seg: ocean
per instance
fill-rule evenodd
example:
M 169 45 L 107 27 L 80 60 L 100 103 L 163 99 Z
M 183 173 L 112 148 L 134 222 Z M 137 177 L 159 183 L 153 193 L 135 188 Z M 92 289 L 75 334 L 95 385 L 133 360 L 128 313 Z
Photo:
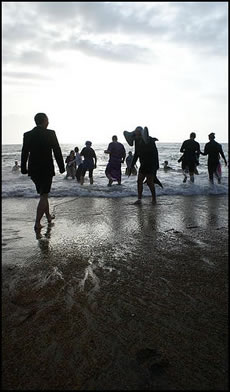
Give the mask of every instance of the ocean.
M 207 156 L 200 156 L 200 164 L 198 168 L 199 175 L 195 175 L 195 183 L 190 183 L 189 179 L 187 183 L 183 183 L 183 176 L 180 163 L 178 161 L 182 154 L 180 152 L 181 143 L 156 143 L 158 149 L 160 169 L 158 170 L 157 175 L 163 186 L 163 189 L 156 185 L 156 193 L 157 197 L 168 195 L 168 196 L 179 195 L 228 195 L 228 168 L 221 158 L 222 170 L 222 183 L 218 185 L 215 179 L 213 185 L 209 183 L 207 164 Z M 113 198 L 137 196 L 137 176 L 131 176 L 129 177 L 125 175 L 126 163 L 122 164 L 122 185 L 118 186 L 116 182 L 110 187 L 107 186 L 108 180 L 105 175 L 105 170 L 108 160 L 108 155 L 103 152 L 107 148 L 108 144 L 96 144 L 91 146 L 95 150 L 97 157 L 97 167 L 94 171 L 94 184 L 90 185 L 87 172 L 85 178 L 85 182 L 82 187 L 77 181 L 70 178 L 65 179 L 66 173 L 60 174 L 55 161 L 55 170 L 56 174 L 53 179 L 53 182 L 50 194 L 51 197 L 99 197 Z M 34 184 L 28 176 L 20 173 L 12 173 L 12 168 L 16 159 L 20 163 L 21 149 L 23 145 L 17 144 L 2 145 L 2 198 L 16 198 L 20 197 L 29 198 L 34 198 L 38 197 Z M 61 144 L 61 147 L 64 159 L 69 155 L 70 150 L 74 149 L 75 145 L 67 144 Z M 223 150 L 228 162 L 228 143 L 222 143 Z M 169 165 L 173 170 L 165 172 L 163 168 L 163 164 L 166 159 Z M 148 186 L 144 184 L 143 197 L 151 195 Z M 134 148 L 123 142 L 127 155 L 129 150 L 134 152 Z M 200 143 L 201 151 L 203 151 L 204 143 Z M 85 146 L 79 145 L 79 151 Z M 139 160 L 136 165 L 139 167 Z

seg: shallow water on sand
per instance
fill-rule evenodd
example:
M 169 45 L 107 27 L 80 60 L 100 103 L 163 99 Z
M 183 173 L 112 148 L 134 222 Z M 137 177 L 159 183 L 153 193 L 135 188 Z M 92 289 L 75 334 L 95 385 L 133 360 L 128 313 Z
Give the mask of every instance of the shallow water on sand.
M 3 224 L 8 231 L 2 236 L 5 244 L 3 251 L 3 384 L 6 389 L 64 389 L 79 390 L 198 389 L 227 389 L 227 226 L 227 200 L 223 198 L 188 197 L 184 198 L 162 198 L 156 206 L 150 205 L 150 198 L 144 198 L 142 206 L 134 206 L 131 198 L 127 200 L 73 199 L 56 207 L 56 218 L 53 225 L 44 227 L 41 232 L 43 238 L 36 240 L 33 230 L 33 210 L 37 200 L 30 200 L 25 207 L 24 200 L 3 203 Z M 51 200 L 51 207 L 55 206 L 56 201 Z

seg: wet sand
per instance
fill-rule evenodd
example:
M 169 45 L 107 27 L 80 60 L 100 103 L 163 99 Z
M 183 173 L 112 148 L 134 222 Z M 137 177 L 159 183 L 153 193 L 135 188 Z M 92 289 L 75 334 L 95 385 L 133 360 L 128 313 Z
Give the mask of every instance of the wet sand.
M 36 240 L 33 228 L 37 199 L 2 199 L 2 389 L 8 390 L 228 390 L 228 318 L 227 314 L 228 280 L 228 205 L 226 196 L 200 196 L 174 197 L 159 197 L 157 206 L 151 206 L 149 197 L 143 198 L 143 206 L 133 206 L 134 198 L 117 199 L 85 198 L 50 199 L 50 204 L 57 216 L 52 226 L 45 225 L 41 232 L 42 238 Z

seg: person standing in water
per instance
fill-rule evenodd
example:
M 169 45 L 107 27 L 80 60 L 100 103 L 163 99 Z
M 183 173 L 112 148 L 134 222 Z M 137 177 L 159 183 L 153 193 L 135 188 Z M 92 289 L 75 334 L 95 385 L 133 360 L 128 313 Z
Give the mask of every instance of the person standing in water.
M 65 161 L 66 165 L 66 171 L 67 173 L 65 178 L 68 179 L 68 177 L 72 177 L 72 179 L 75 179 L 76 170 L 76 166 L 74 150 L 71 150 L 69 155 L 67 157 Z
M 217 143 L 215 140 L 215 133 L 211 132 L 208 136 L 209 138 L 209 142 L 205 144 L 204 151 L 203 153 L 201 152 L 202 155 L 208 155 L 208 166 L 209 180 L 213 185 L 214 181 L 214 175 L 216 176 L 219 184 L 221 183 L 221 171 L 220 156 L 222 157 L 224 161 L 226 166 L 227 166 L 227 161 L 224 154 L 221 144 Z
M 130 151 L 129 150 L 128 155 L 126 159 L 126 165 L 127 165 L 125 173 L 127 175 L 129 175 L 129 170 L 131 167 L 133 156 L 132 151 Z M 137 172 L 136 167 L 133 167 L 131 171 L 132 176 L 133 175 L 137 175 Z
M 49 224 L 54 217 L 55 216 L 50 214 L 49 209 L 48 195 L 51 189 L 53 176 L 55 175 L 54 165 L 52 153 L 53 153 L 61 174 L 65 172 L 65 167 L 61 149 L 55 132 L 54 130 L 47 129 L 49 122 L 47 115 L 44 113 L 37 113 L 34 118 L 36 125 L 31 131 L 24 133 L 23 138 L 23 144 L 21 154 L 21 173 L 30 176 L 36 187 L 37 192 L 40 196 L 40 199 L 37 208 L 34 230 L 39 231 L 42 227 L 40 222 L 44 214 L 45 214 Z M 28 169 L 27 166 L 27 160 L 28 162 Z
M 93 184 L 93 171 L 96 167 L 97 162 L 97 158 L 95 152 L 93 148 L 91 148 L 92 142 L 90 141 L 86 141 L 85 146 L 87 146 L 83 148 L 80 154 L 80 155 L 84 157 L 83 163 L 82 164 L 82 168 L 80 178 L 80 182 L 82 186 L 84 183 L 84 178 L 87 170 L 89 173 L 90 184 Z
M 79 152 L 79 148 L 77 147 L 75 147 L 74 152 L 75 150 L 75 155 L 76 169 L 77 167 L 76 172 L 76 178 L 78 183 L 80 183 L 81 172 L 82 168 L 82 158 Z
M 163 166 L 164 171 L 172 170 L 172 167 L 168 166 L 168 162 L 169 161 L 165 160 Z
M 187 180 L 188 173 L 189 174 L 191 183 L 194 183 L 194 174 L 198 174 L 197 170 L 196 168 L 199 163 L 200 148 L 200 144 L 199 143 L 195 141 L 196 136 L 196 132 L 191 132 L 190 135 L 190 139 L 185 140 L 182 144 L 180 150 L 183 154 L 181 158 L 177 161 L 182 163 L 182 168 L 184 176 L 184 178 L 183 182 L 185 183 Z
M 14 173 L 19 173 L 20 166 L 18 165 L 18 161 L 15 161 L 15 165 L 13 166 L 12 171 Z
M 109 154 L 109 161 L 106 168 L 105 173 L 107 177 L 109 180 L 108 186 L 112 185 L 113 181 L 117 181 L 119 186 L 120 184 L 121 186 L 121 164 L 123 163 L 126 156 L 126 152 L 124 147 L 122 143 L 118 142 L 118 138 L 115 134 L 112 138 L 112 141 L 108 146 L 107 150 L 104 151 L 104 153 Z
M 150 137 L 148 133 L 148 129 L 146 126 L 144 129 L 140 126 L 137 126 L 134 132 L 130 132 L 124 131 L 124 135 L 127 141 L 131 146 L 134 140 L 135 142 L 135 151 L 130 170 L 129 171 L 130 175 L 132 169 L 135 165 L 139 157 L 140 164 L 137 181 L 138 199 L 134 204 L 141 204 L 143 189 L 143 183 L 145 178 L 152 195 L 152 204 L 156 204 L 156 198 L 155 187 L 154 183 L 160 183 L 156 176 L 157 171 L 159 168 L 159 164 L 158 151 L 155 142 L 158 139 Z

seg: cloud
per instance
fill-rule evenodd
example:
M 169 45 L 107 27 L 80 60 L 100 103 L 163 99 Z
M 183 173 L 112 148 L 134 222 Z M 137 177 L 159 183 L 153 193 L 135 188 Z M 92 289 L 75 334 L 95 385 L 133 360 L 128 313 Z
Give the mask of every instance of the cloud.
M 225 2 L 186 2 L 182 8 L 178 3 L 174 3 L 174 9 L 176 12 L 173 21 L 174 28 L 170 29 L 170 40 L 177 43 L 179 45 L 187 45 L 206 55 L 208 54 L 219 55 L 227 55 L 227 28 L 228 24 L 227 17 L 227 8 Z
M 41 74 L 29 72 L 17 72 L 9 71 L 3 73 L 3 77 L 13 79 L 20 79 L 20 80 L 24 79 L 35 80 L 33 79 L 44 80 L 50 80 L 50 76 L 48 76 Z
M 113 115 L 126 123 L 127 117 L 133 118 L 143 112 L 144 118 L 153 116 L 165 121 L 170 121 L 170 114 L 186 112 L 191 109 L 194 113 L 193 120 L 198 122 L 197 115 L 203 122 L 211 121 L 214 114 L 222 123 L 219 127 L 226 135 L 226 127 L 223 118 L 226 118 L 227 60 L 227 35 L 228 21 L 227 2 L 56 2 L 5 2 L 2 5 L 3 80 L 5 113 L 20 112 L 27 118 L 42 104 L 45 111 L 61 114 L 63 109 L 70 117 L 70 123 L 75 120 L 71 116 L 78 108 L 79 116 L 96 118 L 100 121 L 101 109 L 96 110 L 97 102 L 102 107 L 109 108 L 102 111 L 108 115 L 108 121 L 113 122 Z M 9 116 L 5 121 L 6 133 L 10 132 L 13 125 Z M 25 129 L 30 126 L 23 119 L 21 128 Z M 184 128 L 189 120 L 185 115 Z M 187 102 L 195 102 L 190 107 Z M 141 63 L 149 65 L 142 68 Z M 111 116 L 107 114 L 111 107 Z M 100 64 L 95 58 L 101 59 Z M 88 94 L 89 88 L 92 94 Z
M 18 63 L 26 65 L 57 66 L 58 62 L 53 62 L 52 53 L 67 49 L 76 50 L 86 54 L 106 60 L 125 62 L 144 62 L 155 61 L 157 53 L 156 48 L 157 44 L 166 43 L 187 50 L 191 49 L 195 53 L 199 55 L 212 55 L 227 56 L 227 2 L 151 2 L 147 3 L 139 2 L 21 2 L 3 2 L 3 60 L 5 64 Z
M 57 23 L 61 26 L 71 25 L 71 28 L 74 24 L 79 26 L 82 32 L 94 33 L 97 34 L 101 32 L 106 32 L 113 31 L 118 29 L 122 19 L 122 15 L 119 10 L 119 3 L 99 2 L 37 2 L 37 12 L 42 14 L 45 20 L 49 21 L 51 23 Z
M 53 47 L 57 49 L 61 47 L 66 50 L 79 51 L 89 56 L 98 57 L 102 59 L 116 62 L 135 63 L 150 63 L 150 59 L 152 58 L 152 54 L 149 48 L 128 43 L 114 43 L 111 41 L 107 40 L 96 42 L 92 39 L 86 39 L 77 37 L 73 37 L 68 41 L 60 42 L 53 46 Z
M 227 42 L 227 4 L 223 2 L 151 2 L 149 5 L 141 3 L 99 2 L 77 2 L 73 3 L 53 2 L 38 3 L 38 9 L 50 23 L 54 22 L 63 26 L 75 24 L 82 34 L 92 34 L 97 35 L 108 34 L 122 34 L 128 38 L 132 36 L 137 37 L 145 37 L 151 40 L 159 39 L 177 45 L 184 44 L 193 48 L 198 48 L 201 53 L 214 53 L 222 55 L 226 54 Z

